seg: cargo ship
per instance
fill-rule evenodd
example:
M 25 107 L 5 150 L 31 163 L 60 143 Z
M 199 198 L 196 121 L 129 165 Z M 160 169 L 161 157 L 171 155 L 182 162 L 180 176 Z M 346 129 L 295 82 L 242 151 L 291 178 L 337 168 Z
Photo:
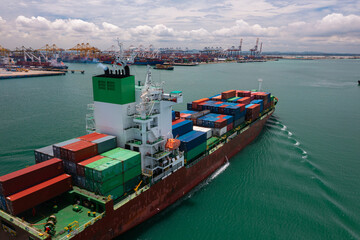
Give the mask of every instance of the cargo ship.
M 60 240 L 65 239 L 83 240 L 88 239 L 107 240 L 116 237 L 157 214 L 181 198 L 203 181 L 256 138 L 275 109 L 277 98 L 267 92 L 231 90 L 187 103 L 187 109 L 183 111 L 173 111 L 172 106 L 183 102 L 183 91 L 164 92 L 162 85 L 153 82 L 149 66 L 145 81 L 135 84 L 135 77 L 131 75 L 129 66 L 122 64 L 117 70 L 105 68 L 103 73 L 92 78 L 94 103 L 89 107 L 94 111 L 86 117 L 88 134 L 38 149 L 34 151 L 36 164 L 0 177 L 0 239 Z

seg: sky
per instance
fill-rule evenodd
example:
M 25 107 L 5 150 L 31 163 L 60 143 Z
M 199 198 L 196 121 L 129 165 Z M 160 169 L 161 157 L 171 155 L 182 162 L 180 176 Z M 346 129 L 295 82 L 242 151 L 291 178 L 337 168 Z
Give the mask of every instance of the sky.
M 115 44 L 118 37 L 125 47 L 142 45 L 146 47 L 152 45 L 157 48 L 165 47 L 199 49 L 206 47 L 217 47 L 228 48 L 239 45 L 240 39 L 243 39 L 242 50 L 248 50 L 254 47 L 257 37 L 263 44 L 263 51 L 297 52 L 314 51 L 333 53 L 360 53 L 360 0 L 227 0 L 125 0 L 64 0 L 60 1 L 48 0 L 0 0 L 0 46 L 10 49 L 23 46 L 37 49 L 49 44 L 55 44 L 59 47 L 67 49 L 73 47 L 79 43 L 87 43 L 103 50 L 108 49 Z

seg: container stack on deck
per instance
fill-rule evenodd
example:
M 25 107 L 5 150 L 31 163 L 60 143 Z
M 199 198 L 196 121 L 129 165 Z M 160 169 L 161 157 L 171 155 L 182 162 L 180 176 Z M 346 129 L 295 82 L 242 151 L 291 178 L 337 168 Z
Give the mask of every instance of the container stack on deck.
M 188 143 L 191 147 L 191 142 L 188 138 L 192 131 L 193 130 L 206 133 L 206 137 L 205 142 L 203 141 L 205 148 L 201 144 L 197 145 L 200 153 L 213 145 L 218 141 L 218 138 L 235 128 L 246 122 L 244 121 L 250 122 L 255 121 L 263 111 L 268 109 L 271 105 L 271 93 L 234 90 L 229 90 L 213 96 L 206 98 L 199 99 L 187 104 L 187 110 L 173 113 L 173 137 L 178 136 L 182 146 L 180 150 L 184 150 L 187 161 L 188 161 L 198 156 L 186 147 Z
M 121 197 L 124 193 L 132 190 L 140 182 L 141 176 L 141 158 L 140 153 L 116 147 L 117 138 L 114 136 L 94 132 L 90 134 L 62 142 L 43 148 L 35 150 L 35 154 L 36 162 L 42 162 L 47 160 L 47 155 L 50 150 L 52 155 L 62 160 L 64 166 L 65 172 L 71 175 L 74 185 L 92 192 L 105 196 L 110 196 L 114 199 Z M 192 131 L 192 125 L 186 127 Z M 173 112 L 173 119 L 175 119 L 175 112 Z
M 34 207 L 37 205 L 49 200 L 71 189 L 72 188 L 71 177 L 70 175 L 64 173 L 63 163 L 61 159 L 54 158 L 44 162 L 22 169 L 0 177 L 0 208 L 11 213 L 11 214 L 16 215 Z

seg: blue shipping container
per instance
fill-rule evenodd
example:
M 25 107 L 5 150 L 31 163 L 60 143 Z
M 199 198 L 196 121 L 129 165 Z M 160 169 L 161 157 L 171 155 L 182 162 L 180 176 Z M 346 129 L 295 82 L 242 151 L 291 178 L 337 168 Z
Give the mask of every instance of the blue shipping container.
M 187 110 L 192 110 L 192 103 L 187 103 Z
M 178 138 L 181 141 L 180 148 L 181 151 L 185 151 L 187 152 L 199 145 L 207 141 L 206 133 L 204 132 L 196 131 L 192 131 Z
M 191 131 L 192 131 L 193 127 L 193 122 L 190 120 L 187 120 L 180 122 L 172 126 L 172 131 L 173 137 L 180 136 L 181 136 Z

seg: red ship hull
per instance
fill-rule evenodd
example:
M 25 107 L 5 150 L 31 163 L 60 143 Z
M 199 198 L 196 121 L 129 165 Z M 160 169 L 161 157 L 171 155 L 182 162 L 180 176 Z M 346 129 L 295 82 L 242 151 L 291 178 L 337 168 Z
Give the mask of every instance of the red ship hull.
M 254 122 L 252 125 L 243 129 L 241 133 L 212 153 L 204 157 L 198 162 L 190 167 L 183 167 L 162 180 L 151 186 L 151 188 L 143 192 L 139 195 L 120 207 L 114 210 L 114 206 L 113 201 L 107 202 L 105 208 L 105 215 L 99 220 L 88 226 L 82 231 L 71 237 L 71 239 L 78 240 L 108 240 L 120 235 L 155 215 L 169 206 L 178 200 L 203 181 L 224 164 L 232 157 L 253 141 L 261 132 L 267 120 L 273 114 L 273 109 L 267 116 Z M 28 239 L 29 233 L 15 225 L 14 228 L 16 230 L 18 239 Z M 0 239 L 7 236 L 6 232 L 0 231 Z
M 260 133 L 267 120 L 272 115 L 272 111 L 267 117 L 252 124 L 247 130 L 243 132 L 211 154 L 205 157 L 193 166 L 188 168 L 184 167 L 180 169 L 171 175 L 155 184 L 149 189 L 119 208 L 114 211 L 112 202 L 109 202 L 106 207 L 106 214 L 104 218 L 96 222 L 90 227 L 81 232 L 73 238 L 77 240 L 100 239 L 102 240 L 111 239 L 125 232 L 155 215 L 178 200 L 200 183 L 208 177 L 225 163 L 229 159 L 239 152 L 254 140 Z

